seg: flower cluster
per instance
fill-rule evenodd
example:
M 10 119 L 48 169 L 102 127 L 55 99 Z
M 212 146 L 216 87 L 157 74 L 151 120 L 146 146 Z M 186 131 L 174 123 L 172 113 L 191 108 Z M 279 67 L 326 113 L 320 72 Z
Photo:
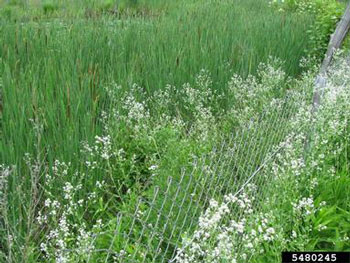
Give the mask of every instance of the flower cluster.
M 48 261 L 54 260 L 56 262 L 73 262 L 83 260 L 94 249 L 93 236 L 101 230 L 102 226 L 102 220 L 97 220 L 92 226 L 83 221 L 80 221 L 77 217 L 79 211 L 87 209 L 91 203 L 96 202 L 95 198 L 90 198 L 98 196 L 96 192 L 89 193 L 87 196 L 81 196 L 82 188 L 83 187 L 81 183 L 76 184 L 71 182 L 70 178 L 72 174 L 72 170 L 71 163 L 66 163 L 55 159 L 52 169 L 52 174 L 45 174 L 45 196 L 44 205 L 42 209 L 38 211 L 36 218 L 38 224 L 41 229 L 47 229 L 40 245 L 41 252 Z M 75 173 L 73 178 L 81 180 L 85 175 Z
M 282 68 L 283 63 L 278 59 L 274 58 L 270 58 L 269 63 L 261 63 L 258 68 L 258 75 L 256 76 L 250 75 L 245 79 L 235 74 L 228 83 L 228 95 L 234 102 L 230 111 L 230 115 L 242 126 L 246 126 L 251 120 L 258 119 L 262 112 L 274 109 L 279 106 L 281 101 L 278 97 L 278 94 L 284 94 L 284 88 L 288 83 L 286 75 Z
M 0 165 L 0 204 L 4 202 L 5 202 L 7 190 L 8 178 L 10 174 L 10 168 L 6 166 L 2 165 Z
M 210 201 L 209 206 L 199 219 L 198 228 L 191 237 L 184 240 L 184 244 L 182 248 L 177 251 L 176 262 L 182 263 L 193 262 L 222 262 L 222 260 L 230 262 L 237 262 L 246 261 L 251 253 L 263 253 L 262 247 L 257 250 L 260 245 L 265 242 L 272 242 L 276 237 L 276 231 L 274 227 L 275 218 L 273 214 L 269 213 L 254 213 L 253 207 L 253 203 L 255 199 L 254 195 L 256 192 L 256 185 L 249 184 L 244 192 L 237 196 L 230 194 L 224 196 L 224 200 L 220 203 L 214 200 Z
M 279 7 L 279 11 L 286 11 L 286 9 L 293 9 L 297 11 L 299 13 L 311 13 L 313 14 L 317 12 L 318 8 L 317 2 L 316 1 L 304 0 L 296 0 L 298 1 L 292 0 L 272 0 L 268 3 L 272 6 Z

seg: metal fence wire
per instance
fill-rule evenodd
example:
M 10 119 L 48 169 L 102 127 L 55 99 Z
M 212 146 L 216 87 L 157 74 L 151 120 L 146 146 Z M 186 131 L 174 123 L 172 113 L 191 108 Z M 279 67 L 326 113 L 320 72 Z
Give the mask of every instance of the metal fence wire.
M 289 92 L 285 98 L 276 100 L 256 119 L 251 119 L 247 125 L 236 130 L 231 137 L 222 141 L 207 155 L 197 159 L 182 170 L 178 177 L 169 177 L 166 185 L 158 185 L 136 200 L 134 207 L 128 211 L 117 215 L 114 230 L 95 235 L 89 249 L 87 262 L 143 262 L 176 262 L 177 253 L 182 253 L 184 236 L 191 236 L 196 229 L 200 215 L 204 213 L 209 206 L 210 200 L 214 199 L 219 202 L 228 195 L 232 197 L 239 196 L 243 190 L 253 183 L 256 187 L 256 201 L 254 205 L 257 212 L 259 204 L 258 196 L 262 194 L 269 178 L 265 176 L 260 176 L 261 172 L 283 147 L 281 143 L 291 131 L 293 118 L 298 110 L 301 98 L 305 99 L 305 95 L 297 92 Z M 96 247 L 105 247 L 102 249 L 93 249 Z M 237 210 L 236 217 L 241 216 Z

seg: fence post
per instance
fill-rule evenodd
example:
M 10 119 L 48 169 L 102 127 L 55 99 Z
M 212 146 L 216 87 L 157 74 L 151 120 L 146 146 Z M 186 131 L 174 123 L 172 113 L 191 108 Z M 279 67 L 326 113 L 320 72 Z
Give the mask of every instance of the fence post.
M 311 115 L 311 121 L 313 121 L 316 113 L 320 105 L 321 101 L 321 96 L 322 92 L 326 85 L 327 81 L 327 74 L 328 68 L 332 61 L 335 51 L 340 48 L 350 28 L 350 1 L 349 1 L 346 9 L 343 15 L 334 32 L 331 37 L 325 57 L 323 61 L 319 72 L 315 80 L 314 90 L 313 97 Z M 310 147 L 311 138 L 313 133 L 314 127 L 311 127 L 311 130 L 307 136 L 304 146 L 304 161 L 307 157 L 307 154 Z
M 320 71 L 315 81 L 315 86 L 313 98 L 313 105 L 312 112 L 316 112 L 320 104 L 321 94 L 322 89 L 326 86 L 326 75 L 328 68 L 332 61 L 335 51 L 340 48 L 350 27 L 350 2 L 349 2 L 343 16 L 341 20 L 338 24 L 334 33 L 332 34 L 325 57 L 321 66 Z

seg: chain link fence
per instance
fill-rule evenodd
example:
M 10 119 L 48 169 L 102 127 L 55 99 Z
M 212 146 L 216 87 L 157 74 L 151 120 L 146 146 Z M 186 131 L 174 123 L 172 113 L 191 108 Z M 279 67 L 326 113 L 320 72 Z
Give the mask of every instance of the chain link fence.
M 237 198 L 248 188 L 253 184 L 257 187 L 255 191 L 254 211 L 258 211 L 259 205 L 259 196 L 264 194 L 264 186 L 269 183 L 269 178 L 260 174 L 267 164 L 283 149 L 285 137 L 292 132 L 293 119 L 300 105 L 300 101 L 311 96 L 297 92 L 289 91 L 285 98 L 273 100 L 258 118 L 250 120 L 246 125 L 235 130 L 230 138 L 223 139 L 209 154 L 201 157 L 182 169 L 181 174 L 177 177 L 168 176 L 167 185 L 156 185 L 136 200 L 134 207 L 127 212 L 118 214 L 114 223 L 114 230 L 97 234 L 93 239 L 88 251 L 88 262 L 177 262 L 177 256 L 184 248 L 184 238 L 193 235 L 199 223 L 200 216 L 204 214 L 213 200 L 219 202 L 229 198 Z M 237 209 L 235 217 L 239 218 L 241 212 Z M 93 249 L 96 247 L 105 247 L 102 249 Z M 72 253 L 71 249 L 65 252 Z

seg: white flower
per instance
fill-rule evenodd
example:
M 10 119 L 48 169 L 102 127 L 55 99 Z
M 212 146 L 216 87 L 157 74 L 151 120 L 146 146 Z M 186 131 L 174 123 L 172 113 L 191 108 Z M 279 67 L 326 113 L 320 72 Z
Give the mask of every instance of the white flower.
M 152 171 L 153 171 L 159 168 L 158 167 L 157 165 L 151 165 L 148 169 Z

